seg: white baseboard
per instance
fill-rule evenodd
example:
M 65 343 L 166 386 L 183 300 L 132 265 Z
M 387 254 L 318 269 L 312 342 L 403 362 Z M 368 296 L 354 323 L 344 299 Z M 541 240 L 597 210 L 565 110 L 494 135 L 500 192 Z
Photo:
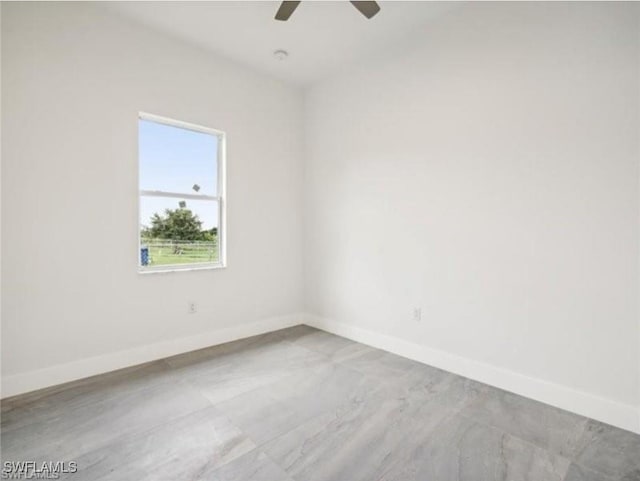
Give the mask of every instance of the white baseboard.
M 107 372 L 203 348 L 289 327 L 303 323 L 305 316 L 299 313 L 286 316 L 270 318 L 173 340 L 156 343 L 118 352 L 83 359 L 68 363 L 56 365 L 42 369 L 3 377 L 1 381 L 1 393 L 2 398 L 24 393 Z
M 384 335 L 365 329 L 307 314 L 295 314 L 286 316 L 270 318 L 169 341 L 165 341 L 132 349 L 84 359 L 29 372 L 6 376 L 1 379 L 1 397 L 3 398 L 155 360 L 190 351 L 294 326 L 301 323 L 414 360 L 578 414 L 640 434 L 640 407 L 618 402 L 564 386 L 528 376 L 495 366 L 434 349 L 395 337 Z
M 624 429 L 640 434 L 640 407 L 615 401 L 547 381 L 535 378 L 482 362 L 477 361 L 421 345 L 395 337 L 385 335 L 361 328 L 307 314 L 304 324 L 365 344 L 475 380 L 517 394 Z

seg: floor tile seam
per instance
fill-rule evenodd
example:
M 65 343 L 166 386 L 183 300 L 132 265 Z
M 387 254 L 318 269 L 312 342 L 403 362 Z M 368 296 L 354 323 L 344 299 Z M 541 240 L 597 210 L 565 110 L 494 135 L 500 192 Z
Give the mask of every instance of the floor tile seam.
M 203 391 L 194 381 L 206 375 L 206 373 L 200 373 L 190 376 L 186 376 L 179 380 L 187 384 L 192 388 L 198 391 L 201 396 L 206 398 L 210 405 L 219 408 L 219 405 L 233 400 L 241 396 L 246 395 L 264 388 L 290 378 L 309 368 L 307 367 L 300 367 L 293 370 L 282 378 L 276 379 L 233 395 L 227 398 L 214 402 L 209 399 Z M 332 365 L 340 365 L 324 354 L 322 359 Z M 314 354 L 318 354 L 317 352 L 304 348 L 308 351 Z M 343 366 L 339 366 L 351 369 L 347 366 Z M 224 412 L 221 408 L 220 412 Z M 361 374 L 359 371 L 355 371 Z M 299 347 L 305 347 L 301 346 L 296 346 Z
M 76 456 L 76 460 L 82 456 L 108 448 L 111 446 L 120 444 L 125 440 L 144 436 L 151 432 L 160 428 L 171 424 L 178 423 L 191 416 L 194 416 L 206 410 L 215 409 L 212 405 L 209 405 L 192 411 L 188 413 L 185 413 L 171 419 L 155 423 L 151 426 L 142 429 L 119 435 L 107 442 L 99 446 L 84 452 Z M 216 414 L 224 414 L 222 413 L 216 409 Z M 103 475 L 100 479 L 106 479 Z
M 206 410 L 215 410 L 217 415 L 223 415 L 231 425 L 237 429 L 242 435 L 246 436 L 246 434 L 237 427 L 228 417 L 213 406 L 210 405 L 179 416 L 168 421 L 163 422 L 146 429 L 131 433 L 124 434 L 97 448 L 84 452 L 75 458 L 76 460 L 83 456 L 106 449 L 112 446 L 120 444 L 123 441 L 129 438 L 141 437 L 157 429 L 174 423 L 178 423 L 191 416 L 194 416 Z M 108 480 L 111 473 L 105 473 L 99 477 L 94 481 Z M 154 468 L 159 468 L 171 461 L 160 462 L 159 466 L 155 464 Z M 240 455 L 218 467 L 221 467 L 241 456 Z
M 586 466 L 581 462 L 579 460 L 580 455 L 584 450 L 584 448 L 575 451 L 575 453 L 566 455 L 557 453 L 544 446 L 541 446 L 514 433 L 509 432 L 488 422 L 476 418 L 470 413 L 464 413 L 464 406 L 461 410 L 460 415 L 474 422 L 490 428 L 495 429 L 512 437 L 528 445 L 546 452 L 554 456 L 559 457 L 579 466 L 586 469 L 605 476 L 611 478 L 611 474 L 590 466 Z M 577 438 L 579 438 L 583 436 L 590 418 L 584 418 L 581 430 Z M 612 477 L 624 476 L 625 473 L 617 473 Z
M 102 376 L 107 376 L 119 370 L 115 370 L 87 377 L 54 386 L 43 388 L 42 390 L 54 389 L 58 386 L 62 386 L 65 384 L 70 384 L 69 386 L 38 397 L 31 400 L 27 400 L 24 404 L 20 405 L 18 399 L 21 396 L 32 396 L 36 391 L 30 392 L 13 396 L 9 398 L 14 405 L 11 409 L 19 408 L 33 404 L 43 400 L 50 396 L 56 395 L 75 388 L 82 385 L 83 382 L 91 378 L 98 378 Z M 135 393 L 141 390 L 160 386 L 166 383 L 170 383 L 172 379 L 167 379 L 151 385 L 142 385 L 125 390 L 129 393 Z M 164 363 L 165 359 L 160 359 L 143 363 L 138 366 L 156 363 L 163 363 L 167 373 L 171 371 L 170 366 L 167 370 L 168 363 Z M 98 403 L 107 402 L 114 397 L 99 399 Z M 91 388 L 87 393 L 92 393 L 97 390 Z M 80 402 L 78 407 L 81 407 L 86 403 Z M 137 366 L 129 366 L 123 369 L 133 368 Z M 78 397 L 82 397 L 85 394 L 78 394 Z M 3 416 L 0 412 L 0 418 Z M 1 404 L 4 400 L 0 400 Z M 145 379 L 143 377 L 139 379 Z
M 516 434 L 505 430 L 488 422 L 474 418 L 472 415 L 462 412 L 464 409 L 457 413 L 460 416 L 472 422 L 496 431 L 502 435 L 506 435 L 517 440 L 523 444 L 552 456 L 566 461 L 570 464 L 575 464 L 601 474 L 609 476 L 608 474 L 592 468 L 588 468 L 577 461 L 574 456 L 570 456 L 558 453 L 524 438 Z
M 134 395 L 145 390 L 151 390 L 164 391 L 163 387 L 170 384 L 170 379 L 156 384 L 140 386 L 129 390 L 125 391 L 124 395 L 129 396 Z M 73 407 L 76 409 L 86 407 L 93 409 L 98 408 L 112 402 L 116 399 L 116 395 L 111 397 L 90 401 L 83 402 Z M 0 428 L 0 432 L 4 435 L 11 434 L 24 428 L 38 424 L 43 421 L 35 419 L 34 421 L 11 428 L 4 427 Z M 198 391 L 193 393 L 196 394 L 209 404 L 209 406 L 205 406 L 204 409 L 212 405 L 210 401 Z M 178 379 L 177 381 L 184 384 L 183 380 Z M 198 411 L 202 408 L 195 410 Z
M 211 365 L 213 366 L 200 367 L 196 370 L 191 371 L 189 367 L 182 366 L 180 367 L 174 368 L 174 372 L 178 375 L 180 380 L 187 381 L 200 379 L 210 375 L 212 370 L 221 369 L 225 365 Z M 250 368 L 255 366 L 242 366 L 244 368 Z M 212 360 L 207 361 L 211 362 Z
M 348 406 L 347 402 L 334 406 L 328 407 L 320 412 L 309 418 L 302 421 L 284 432 L 259 442 L 252 438 L 248 435 L 261 451 L 270 456 L 265 447 L 269 444 L 292 433 L 294 431 L 307 424 L 312 423 L 324 417 L 330 417 L 331 420 L 328 424 L 342 417 L 348 417 L 348 414 L 357 410 L 359 406 Z M 276 462 L 291 478 L 295 478 L 282 466 Z M 343 414 L 338 415 L 339 410 Z
M 564 481 L 569 473 L 569 470 L 572 464 L 578 464 L 573 459 L 551 451 L 550 450 L 524 439 L 517 435 L 508 432 L 498 427 L 482 421 L 473 418 L 468 415 L 461 412 L 461 410 L 457 410 L 452 416 L 459 416 L 472 422 L 497 432 L 501 437 L 501 441 L 505 435 L 510 437 L 531 448 L 535 451 L 542 452 L 551 458 L 556 460 L 560 460 L 566 462 L 566 470 L 561 479 Z M 609 477 L 607 474 L 599 471 L 591 470 L 598 474 L 602 474 Z M 439 425 L 443 424 L 444 420 L 437 424 Z
M 268 383 L 260 385 L 244 391 L 239 392 L 229 397 L 214 402 L 208 399 L 207 399 L 211 405 L 219 410 L 226 415 L 225 411 L 219 405 L 235 400 L 236 398 L 250 394 L 288 379 L 298 374 L 299 370 L 294 371 L 289 373 L 285 376 L 281 378 L 270 381 Z M 199 390 L 202 396 L 207 397 L 196 385 L 195 387 L 191 380 L 187 380 L 190 384 L 194 388 Z
M 313 354 L 320 355 L 326 358 L 330 358 L 330 356 L 323 352 L 312 348 L 306 345 L 297 342 L 296 343 L 297 339 L 284 339 L 284 341 L 289 343 L 294 346 L 301 348 Z
M 603 477 L 598 479 L 605 481 L 625 481 L 624 474 L 617 474 L 613 475 L 596 470 L 590 467 L 585 466 L 577 462 L 571 461 L 571 464 L 576 466 L 577 466 L 588 473 L 591 472 Z M 570 465 L 568 470 L 563 479 L 563 481 L 567 481 L 570 471 L 571 465 Z
M 209 373 L 208 369 L 206 367 L 200 368 L 191 373 L 189 368 L 193 367 L 189 365 L 173 366 L 167 362 L 167 364 L 172 371 L 180 375 L 182 371 L 187 375 L 183 377 L 190 377 L 195 378 L 205 376 Z M 287 341 L 278 340 L 278 343 L 286 343 L 291 346 L 311 354 L 317 355 L 322 354 L 315 351 L 310 350 L 303 346 Z M 206 363 L 213 363 L 217 361 L 214 357 L 209 359 L 204 359 L 193 364 Z M 253 361 L 257 365 L 265 365 L 257 360 Z M 240 350 L 233 355 L 241 353 Z M 225 361 L 229 363 L 229 360 Z
M 257 448 L 259 452 L 263 454 L 275 465 L 282 470 L 282 472 L 286 474 L 288 478 L 292 479 L 292 480 L 296 481 L 294 477 L 287 471 L 287 469 L 275 460 L 262 446 L 258 446 Z

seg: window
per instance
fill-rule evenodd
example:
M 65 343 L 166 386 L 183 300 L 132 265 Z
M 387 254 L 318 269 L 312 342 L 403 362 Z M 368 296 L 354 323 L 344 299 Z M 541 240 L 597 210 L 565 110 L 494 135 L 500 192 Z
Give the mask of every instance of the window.
M 138 259 L 139 271 L 146 272 L 221 267 L 225 266 L 225 168 L 225 134 L 212 129 L 147 114 L 140 114 L 138 119 L 139 135 L 139 238 Z

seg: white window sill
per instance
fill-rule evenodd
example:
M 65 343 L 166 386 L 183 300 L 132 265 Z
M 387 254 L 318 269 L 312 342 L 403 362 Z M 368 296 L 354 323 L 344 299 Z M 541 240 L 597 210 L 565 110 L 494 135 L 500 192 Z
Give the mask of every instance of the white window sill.
M 202 264 L 178 265 L 170 265 L 144 268 L 140 267 L 138 269 L 138 273 L 143 275 L 152 274 L 164 274 L 176 272 L 197 271 L 210 270 L 214 270 L 226 268 L 226 265 L 221 263 L 213 263 L 209 264 Z

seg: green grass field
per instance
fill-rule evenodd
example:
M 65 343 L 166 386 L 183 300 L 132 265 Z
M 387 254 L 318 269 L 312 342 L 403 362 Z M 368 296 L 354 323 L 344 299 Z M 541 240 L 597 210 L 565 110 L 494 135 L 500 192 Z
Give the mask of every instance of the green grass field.
M 217 240 L 210 242 L 191 242 L 185 241 L 175 242 L 163 240 L 148 240 L 142 239 L 141 246 L 149 248 L 149 266 L 177 265 L 186 264 L 217 262 L 219 253 Z

